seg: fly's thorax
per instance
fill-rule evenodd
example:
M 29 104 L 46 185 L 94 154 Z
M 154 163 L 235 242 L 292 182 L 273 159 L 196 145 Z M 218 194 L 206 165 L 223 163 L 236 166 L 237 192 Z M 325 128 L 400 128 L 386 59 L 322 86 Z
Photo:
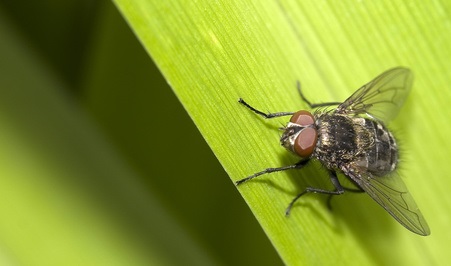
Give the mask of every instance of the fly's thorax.
M 297 112 L 293 115 L 285 128 L 280 141 L 282 146 L 288 150 L 294 153 L 303 158 L 309 157 L 313 152 L 316 146 L 317 140 L 317 131 L 315 125 L 315 120 L 312 114 L 307 111 L 302 110 Z
M 350 163 L 358 152 L 358 149 L 356 141 L 356 134 L 351 118 L 347 116 L 333 114 L 328 112 L 318 115 L 317 119 L 318 137 L 318 146 L 313 155 L 318 160 L 329 169 L 336 169 L 340 168 L 340 165 Z

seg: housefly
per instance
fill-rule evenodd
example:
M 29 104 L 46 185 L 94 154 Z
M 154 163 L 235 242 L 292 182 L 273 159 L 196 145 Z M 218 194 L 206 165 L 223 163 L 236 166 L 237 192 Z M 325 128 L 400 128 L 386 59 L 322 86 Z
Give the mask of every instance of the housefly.
M 239 102 L 252 111 L 266 119 L 284 116 L 291 116 L 290 120 L 284 128 L 280 141 L 281 145 L 301 158 L 296 164 L 275 168 L 269 168 L 235 182 L 239 185 L 261 175 L 265 174 L 293 169 L 301 169 L 311 160 L 318 160 L 327 170 L 335 190 L 308 187 L 293 199 L 286 210 L 286 216 L 290 213 L 292 206 L 301 196 L 311 192 L 332 195 L 341 195 L 345 190 L 366 192 L 404 227 L 417 234 L 426 236 L 430 234 L 430 230 L 424 218 L 401 178 L 397 175 L 395 170 L 398 164 L 398 147 L 392 133 L 385 127 L 398 113 L 411 89 L 413 75 L 409 69 L 397 67 L 383 73 L 359 89 L 342 103 L 335 102 L 312 104 L 302 93 L 298 82 L 298 90 L 302 98 L 315 112 L 311 113 L 307 111 L 268 113 L 261 112 L 240 99 Z M 354 183 L 358 189 L 345 188 L 340 183 L 337 177 L 337 173 L 342 173 Z

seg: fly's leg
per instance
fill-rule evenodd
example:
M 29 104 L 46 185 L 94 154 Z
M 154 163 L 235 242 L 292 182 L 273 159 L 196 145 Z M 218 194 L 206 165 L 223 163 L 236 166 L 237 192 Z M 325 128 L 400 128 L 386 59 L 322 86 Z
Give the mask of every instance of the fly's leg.
M 339 181 L 335 172 L 331 171 L 329 171 L 330 180 L 336 189 L 335 191 L 326 190 L 318 188 L 307 187 L 304 191 L 297 195 L 290 203 L 285 212 L 286 217 L 290 214 L 292 207 L 297 200 L 302 196 L 308 193 L 316 193 L 332 195 L 338 195 L 343 194 L 345 190 L 341 185 Z
M 267 119 L 284 116 L 286 116 L 292 115 L 296 112 L 285 112 L 269 113 L 265 113 L 254 108 L 247 103 L 241 98 L 240 98 L 238 102 L 240 103 L 255 113 Z
M 311 109 L 312 108 L 323 107 L 335 105 L 339 105 L 342 103 L 340 102 L 336 102 L 318 103 L 312 103 L 308 100 L 306 98 L 303 94 L 301 90 L 301 85 L 299 81 L 297 81 L 297 88 L 300 95 L 303 101 L 307 103 Z
M 283 171 L 293 169 L 299 169 L 306 165 L 308 163 L 309 159 L 304 159 L 293 165 L 286 166 L 275 168 L 268 168 L 262 171 L 256 173 L 243 179 L 236 181 L 235 183 L 237 186 L 254 178 L 260 176 L 264 174 L 268 174 L 270 173 Z
M 351 188 L 343 187 L 344 190 L 347 191 L 354 193 L 363 193 L 365 192 L 362 188 L 358 187 L 359 188 Z M 331 201 L 334 195 L 329 195 L 327 202 L 327 206 L 329 210 L 333 210 L 332 209 Z

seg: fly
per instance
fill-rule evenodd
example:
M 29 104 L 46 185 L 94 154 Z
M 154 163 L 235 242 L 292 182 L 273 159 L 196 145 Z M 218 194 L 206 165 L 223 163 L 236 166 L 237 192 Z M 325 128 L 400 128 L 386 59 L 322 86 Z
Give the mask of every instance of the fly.
M 417 234 L 425 236 L 430 234 L 430 230 L 424 218 L 401 178 L 397 175 L 395 170 L 398 164 L 398 148 L 395 138 L 385 125 L 389 123 L 398 113 L 410 91 L 413 79 L 412 72 L 408 68 L 397 67 L 383 73 L 359 89 L 342 103 L 334 102 L 313 104 L 305 98 L 301 91 L 299 81 L 297 85 L 301 98 L 313 109 L 323 107 L 312 113 L 307 111 L 267 113 L 261 112 L 239 98 L 239 102 L 252 111 L 266 119 L 284 116 L 291 116 L 290 120 L 284 128 L 280 141 L 282 146 L 300 157 L 300 161 L 292 165 L 274 168 L 269 168 L 237 181 L 235 185 L 239 185 L 261 175 L 293 169 L 301 169 L 311 160 L 318 160 L 328 171 L 331 182 L 336 190 L 308 187 L 294 198 L 287 207 L 285 214 L 289 214 L 294 203 L 302 196 L 311 192 L 332 195 L 344 194 L 345 190 L 365 192 L 380 205 L 401 224 L 409 230 Z M 340 183 L 337 177 L 337 173 L 342 173 L 352 181 L 358 188 L 357 190 L 345 188 Z M 338 106 L 332 109 L 323 109 L 331 106 Z

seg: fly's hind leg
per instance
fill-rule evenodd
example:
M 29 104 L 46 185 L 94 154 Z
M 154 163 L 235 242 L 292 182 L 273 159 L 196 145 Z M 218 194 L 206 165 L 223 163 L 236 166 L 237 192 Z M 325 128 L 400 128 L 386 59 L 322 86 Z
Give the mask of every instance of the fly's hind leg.
M 349 192 L 356 193 L 364 193 L 365 191 L 361 188 L 360 187 L 356 188 L 351 188 L 343 187 L 344 190 Z M 332 203 L 332 199 L 334 195 L 329 195 L 327 202 L 327 208 L 330 210 L 332 210 L 332 206 L 331 201 Z
M 330 179 L 336 190 L 332 191 L 318 188 L 308 187 L 302 192 L 295 197 L 290 203 L 285 212 L 285 213 L 288 217 L 294 204 L 300 197 L 308 193 L 315 193 L 326 194 L 331 196 L 335 195 L 339 195 L 343 194 L 345 190 L 341 185 L 337 177 L 336 172 L 332 171 L 329 171 L 329 175 Z

